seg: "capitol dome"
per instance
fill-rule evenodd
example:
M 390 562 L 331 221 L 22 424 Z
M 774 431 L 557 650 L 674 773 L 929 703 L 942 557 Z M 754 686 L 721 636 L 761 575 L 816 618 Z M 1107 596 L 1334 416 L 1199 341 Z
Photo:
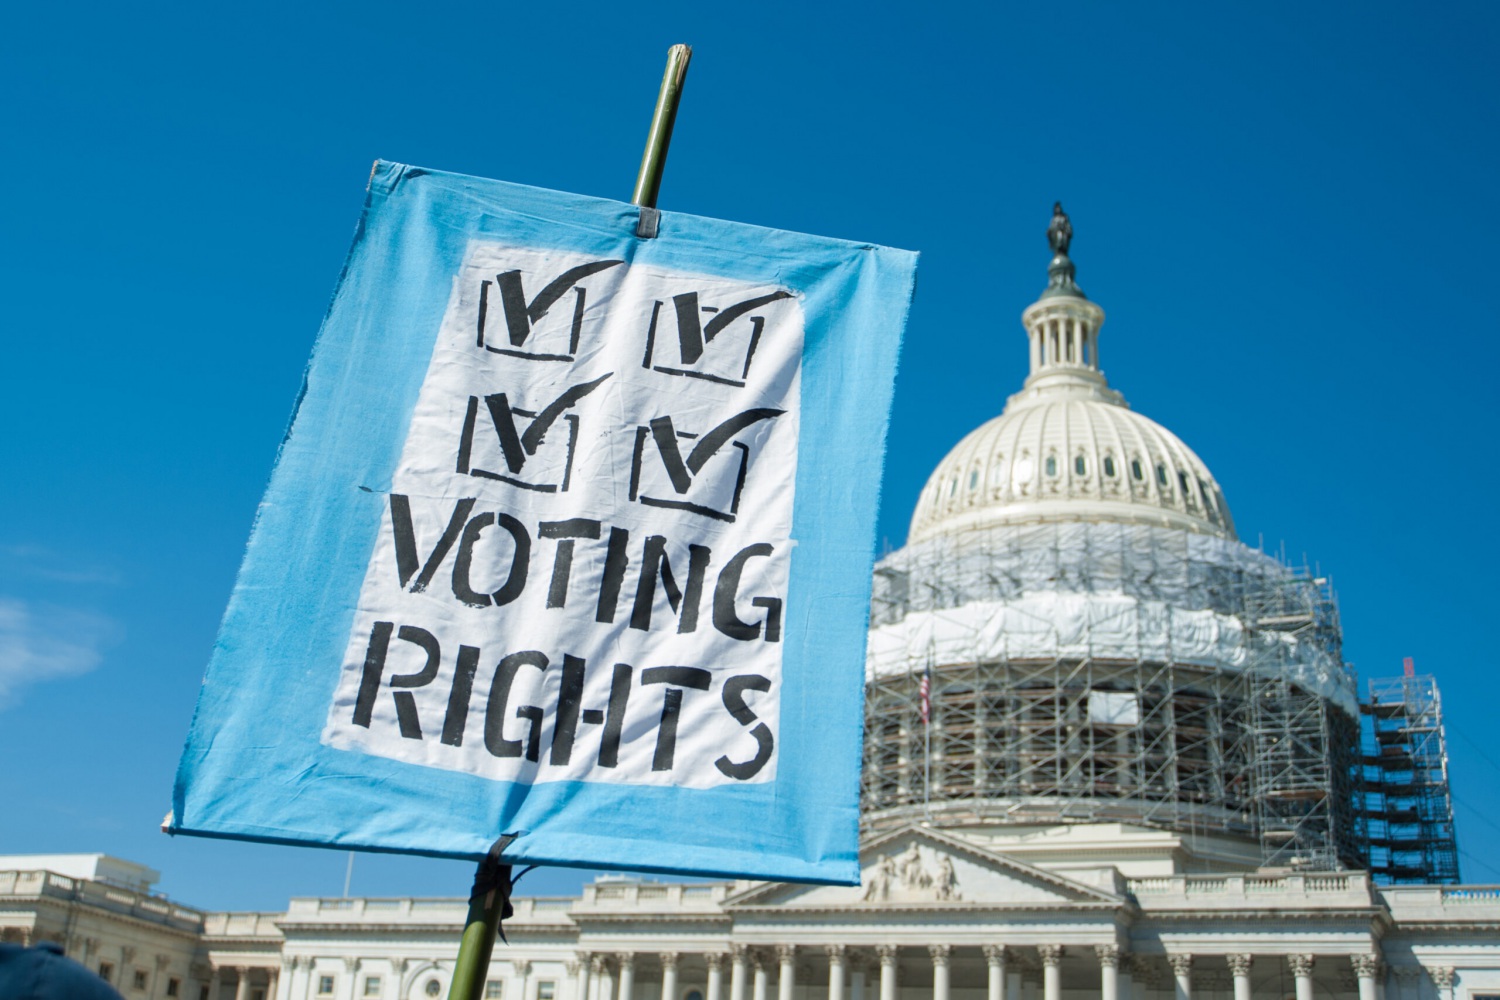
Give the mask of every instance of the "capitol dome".
M 1115 822 L 1219 839 L 1226 863 L 1336 868 L 1358 863 L 1359 846 L 1351 783 L 1358 759 L 1358 707 L 1352 670 L 1343 662 L 1337 608 L 1326 580 L 1239 542 L 1222 491 L 1205 464 L 1171 432 L 1131 410 L 1100 369 L 1098 339 L 1105 313 L 1078 288 L 1068 250 L 1072 227 L 1058 206 L 1048 236 L 1054 252 L 1047 289 L 1022 315 L 1030 347 L 1030 374 L 1000 414 L 961 440 L 934 470 L 917 503 L 907 543 L 875 565 L 868 644 L 862 822 L 869 832 L 916 822 L 974 831 Z
M 915 542 L 940 534 L 993 525 L 1075 521 L 1151 524 L 1234 539 L 1233 523 L 1220 488 L 1203 462 L 1171 432 L 1128 408 L 1122 395 L 1110 388 L 1099 366 L 1098 335 L 1105 315 L 1073 283 L 1071 262 L 1055 260 L 1048 292 L 1022 315 L 1030 342 L 1031 372 L 1020 392 L 1010 398 L 1002 414 L 969 433 L 938 465 L 919 498 L 908 535 Z

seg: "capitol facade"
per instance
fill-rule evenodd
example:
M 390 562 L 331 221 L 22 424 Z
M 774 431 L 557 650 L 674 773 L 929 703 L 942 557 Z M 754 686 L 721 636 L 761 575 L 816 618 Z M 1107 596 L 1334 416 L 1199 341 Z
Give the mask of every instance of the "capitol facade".
M 1068 253 L 1072 230 L 1060 208 L 1049 233 L 1054 253 L 1043 295 L 1023 312 L 1031 373 L 1000 415 L 969 434 L 939 464 L 920 495 L 906 546 L 876 564 L 868 650 L 860 887 L 748 882 L 673 884 L 604 875 L 571 898 L 518 898 L 484 990 L 490 1000 L 1268 1000 L 1500 1000 L 1500 889 L 1420 876 L 1445 870 L 1443 839 L 1400 830 L 1429 816 L 1402 803 L 1394 777 L 1381 813 L 1365 790 L 1369 768 L 1398 775 L 1405 731 L 1392 727 L 1373 755 L 1361 749 L 1361 697 L 1342 655 L 1337 609 L 1325 580 L 1240 543 L 1226 498 L 1207 466 L 1173 433 L 1132 410 L 1104 377 L 1098 346 L 1105 313 L 1081 291 Z M 102 855 L 0 857 L 0 939 L 56 941 L 134 1000 L 423 1000 L 446 995 L 466 911 L 465 899 L 293 898 L 284 912 L 202 912 L 151 893 L 156 872 Z

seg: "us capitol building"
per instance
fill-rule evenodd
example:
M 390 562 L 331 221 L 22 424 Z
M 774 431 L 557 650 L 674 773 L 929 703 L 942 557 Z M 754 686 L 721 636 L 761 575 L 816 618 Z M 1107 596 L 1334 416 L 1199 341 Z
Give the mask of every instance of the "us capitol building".
M 518 898 L 483 994 L 492 1000 L 1291 1000 L 1476 1000 L 1500 997 L 1500 887 L 1463 886 L 1444 876 L 1443 841 L 1421 833 L 1419 810 L 1398 793 L 1373 809 L 1368 773 L 1400 776 L 1406 736 L 1382 737 L 1373 755 L 1361 749 L 1361 705 L 1326 581 L 1239 543 L 1226 499 L 1206 465 L 1171 432 L 1128 408 L 1099 365 L 1103 311 L 1080 291 L 1068 253 L 1072 229 L 1059 207 L 1048 235 L 1054 252 L 1044 293 L 1023 312 L 1031 373 L 1000 415 L 967 435 L 938 465 L 918 500 L 907 545 L 876 565 L 869 641 L 860 888 L 753 882 L 674 884 L 603 875 L 572 898 Z M 421 1000 L 445 996 L 467 906 L 463 899 L 292 898 L 286 912 L 203 912 L 150 893 L 156 872 L 102 855 L 0 857 L 0 937 L 56 940 L 133 1000 Z

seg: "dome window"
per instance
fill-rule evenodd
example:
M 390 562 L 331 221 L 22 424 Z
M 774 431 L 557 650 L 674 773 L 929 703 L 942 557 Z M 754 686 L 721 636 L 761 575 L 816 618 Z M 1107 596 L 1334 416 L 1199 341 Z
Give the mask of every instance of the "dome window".
M 1116 474 L 1116 467 L 1112 456 L 1106 455 L 1102 461 L 1102 466 L 1105 477 L 1114 478 Z
M 970 474 L 968 487 L 970 491 L 977 489 L 979 480 L 979 473 L 977 469 L 973 469 Z
M 1156 465 L 1156 472 L 1158 483 L 1163 487 L 1167 486 L 1169 481 L 1165 465 L 1163 462 Z
M 1055 477 L 1058 472 L 1057 460 L 1055 455 L 1048 455 L 1045 461 L 1045 474 L 1049 477 Z
M 1131 470 L 1133 478 L 1137 481 L 1142 481 L 1144 478 L 1143 468 L 1139 458 L 1133 458 L 1131 462 Z
M 1075 456 L 1074 467 L 1074 471 L 1077 476 L 1085 476 L 1087 473 L 1087 465 L 1085 456 L 1082 454 Z
M 1202 495 L 1205 509 L 1211 522 L 1217 525 L 1219 521 L 1216 506 L 1216 500 L 1207 482 L 1200 477 L 1197 481 Z
M 1195 506 L 1194 498 L 1186 472 L 1178 471 L 1178 479 L 1183 501 L 1189 506 Z
M 1034 471 L 1034 467 L 1031 458 L 1025 455 L 1013 465 L 1014 482 L 1019 485 L 1030 481 Z

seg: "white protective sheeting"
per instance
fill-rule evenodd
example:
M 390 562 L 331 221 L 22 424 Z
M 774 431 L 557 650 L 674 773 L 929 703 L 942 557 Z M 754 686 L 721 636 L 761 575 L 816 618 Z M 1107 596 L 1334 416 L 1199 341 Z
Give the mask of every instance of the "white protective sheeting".
M 1263 554 L 1234 541 L 1144 525 L 1079 523 L 1000 528 L 935 539 L 894 552 L 877 566 L 867 661 L 869 678 L 922 671 L 924 665 L 1057 657 L 1131 659 L 1281 675 L 1356 714 L 1354 683 L 1338 652 L 1336 624 L 1312 627 L 1323 599 L 1318 585 Z
M 1094 690 L 1089 693 L 1088 706 L 1089 721 L 1106 724 L 1131 725 L 1139 724 L 1141 718 L 1139 697 L 1136 693 Z

